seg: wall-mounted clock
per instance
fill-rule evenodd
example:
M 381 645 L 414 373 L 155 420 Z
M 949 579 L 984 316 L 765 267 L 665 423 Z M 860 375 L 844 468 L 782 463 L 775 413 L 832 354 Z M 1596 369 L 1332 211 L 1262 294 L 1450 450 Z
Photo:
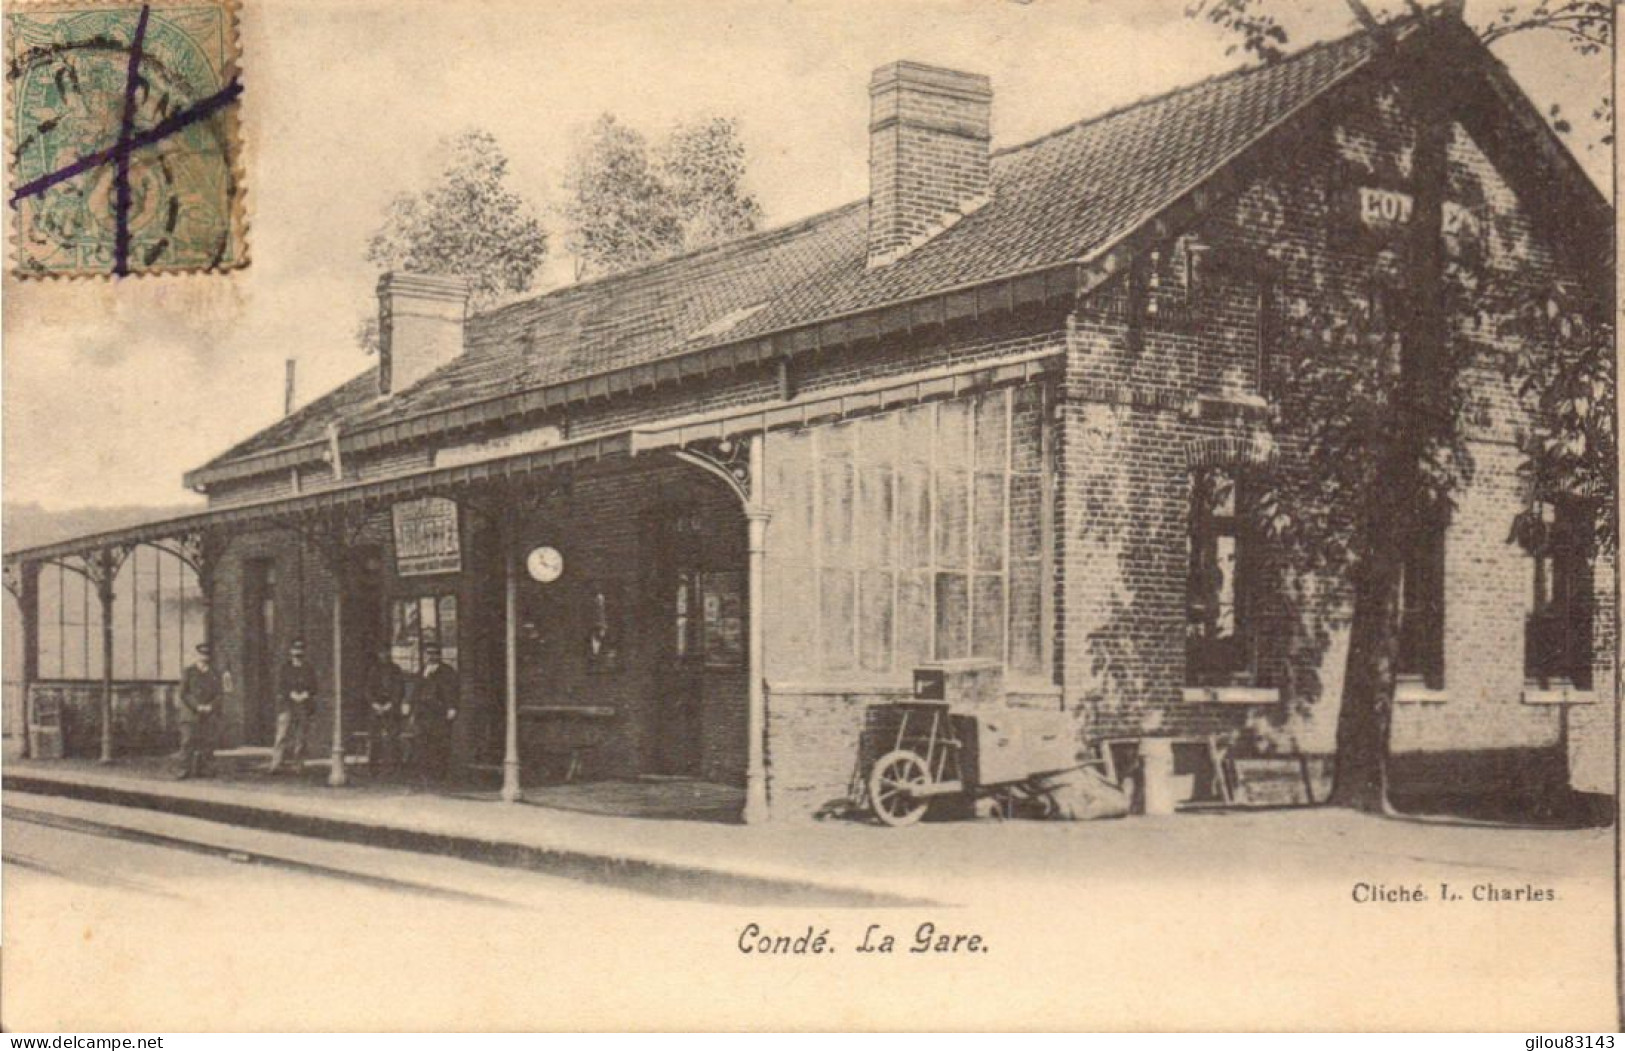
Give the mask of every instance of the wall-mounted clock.
M 526 561 L 526 569 L 531 578 L 541 583 L 550 583 L 557 580 L 561 575 L 564 567 L 563 556 L 557 549 L 550 546 L 540 546 L 529 552 Z

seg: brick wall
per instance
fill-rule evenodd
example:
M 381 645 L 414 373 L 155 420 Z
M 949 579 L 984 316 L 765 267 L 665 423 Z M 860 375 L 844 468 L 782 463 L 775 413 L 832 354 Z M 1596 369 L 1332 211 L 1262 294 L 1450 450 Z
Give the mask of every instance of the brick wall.
M 1258 283 L 1245 276 L 1217 275 L 1195 291 L 1185 291 L 1179 265 L 1185 241 L 1171 238 L 1158 247 L 1153 311 L 1133 331 L 1125 274 L 1080 308 L 1072 323 L 1058 425 L 1057 654 L 1067 702 L 1091 737 L 1161 733 L 1197 735 L 1229 729 L 1245 731 L 1267 746 L 1331 752 L 1347 642 L 1347 601 L 1336 579 L 1288 579 L 1284 591 L 1295 600 L 1266 610 L 1259 665 L 1265 681 L 1282 688 L 1284 704 L 1228 705 L 1181 699 L 1190 467 L 1212 449 L 1233 460 L 1292 455 L 1291 421 L 1274 422 L 1256 407 L 1260 391 Z M 1446 537 L 1446 690 L 1397 708 L 1393 739 L 1396 752 L 1556 748 L 1567 739 L 1577 786 L 1612 785 L 1604 760 L 1611 755 L 1612 618 L 1597 617 L 1598 688 L 1567 722 L 1559 707 L 1529 703 L 1522 670 L 1524 618 L 1531 604 L 1532 562 L 1507 536 L 1513 515 L 1524 506 L 1514 436 L 1524 415 L 1499 368 L 1506 341 L 1475 317 L 1456 320 L 1484 344 L 1470 380 L 1483 417 L 1470 432 L 1474 469 Z M 1285 310 L 1335 289 L 1354 295 L 1373 269 L 1375 248 L 1333 235 L 1333 193 L 1346 172 L 1393 175 L 1410 132 L 1395 96 L 1371 90 L 1341 110 L 1335 133 L 1314 137 L 1191 231 L 1213 258 L 1268 257 Z M 1530 286 L 1568 276 L 1559 254 L 1530 225 L 1510 188 L 1459 127 L 1451 147 L 1451 196 L 1481 216 L 1490 264 L 1520 273 Z M 1597 566 L 1598 611 L 1612 608 L 1612 566 Z

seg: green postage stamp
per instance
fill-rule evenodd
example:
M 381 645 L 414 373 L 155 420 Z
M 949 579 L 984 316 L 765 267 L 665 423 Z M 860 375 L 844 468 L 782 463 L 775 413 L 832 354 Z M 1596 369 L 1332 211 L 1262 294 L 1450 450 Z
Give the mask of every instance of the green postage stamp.
M 239 40 L 234 0 L 79 0 L 23 0 L 6 10 L 6 102 L 10 149 L 7 194 L 11 206 L 12 270 L 22 276 L 106 276 L 228 270 L 247 263 L 238 123 L 241 92 Z

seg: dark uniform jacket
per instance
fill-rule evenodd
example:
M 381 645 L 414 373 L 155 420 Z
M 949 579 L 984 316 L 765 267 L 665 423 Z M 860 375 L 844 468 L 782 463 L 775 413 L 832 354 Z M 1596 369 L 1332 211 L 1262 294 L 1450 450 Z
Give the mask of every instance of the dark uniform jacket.
M 366 687 L 366 700 L 373 710 L 382 715 L 399 715 L 398 706 L 402 699 L 405 684 L 401 670 L 392 660 L 384 659 L 375 663 L 369 671 Z
M 181 703 L 180 718 L 184 723 L 219 717 L 223 695 L 222 680 L 217 670 L 212 666 L 206 669 L 197 665 L 191 665 L 186 668 L 183 674 L 180 697 Z M 205 713 L 199 710 L 207 706 L 211 710 Z
M 310 696 L 303 703 L 304 710 L 308 712 L 314 708 L 314 698 L 318 689 L 318 682 L 314 668 L 307 662 L 296 667 L 291 661 L 286 661 L 282 666 L 279 677 L 278 704 L 279 710 L 289 710 L 295 705 L 291 694 L 302 691 Z
M 440 664 L 417 680 L 413 694 L 414 714 L 421 729 L 426 724 L 433 726 L 443 725 L 446 721 L 446 711 L 460 707 L 460 695 L 457 672 L 450 665 Z

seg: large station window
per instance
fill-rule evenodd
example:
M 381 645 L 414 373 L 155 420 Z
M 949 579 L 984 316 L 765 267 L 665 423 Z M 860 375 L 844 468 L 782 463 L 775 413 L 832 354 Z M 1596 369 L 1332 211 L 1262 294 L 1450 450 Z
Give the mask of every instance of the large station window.
M 1042 387 L 1023 385 L 802 430 L 770 434 L 767 454 L 769 499 L 773 506 L 767 607 L 773 675 L 852 677 L 900 675 L 928 660 L 983 656 L 1003 661 L 1012 677 L 1047 677 L 1045 602 L 1048 523 L 1045 508 Z
M 440 593 L 394 599 L 391 604 L 391 655 L 395 664 L 408 674 L 417 674 L 424 666 L 424 647 L 431 642 L 439 643 L 443 662 L 456 667 L 459 663 L 459 632 L 457 596 L 452 593 Z
M 131 550 L 114 582 L 113 625 L 113 679 L 120 681 L 178 680 L 205 632 L 203 602 L 193 570 L 170 551 L 143 545 Z M 38 584 L 38 674 L 45 679 L 100 679 L 103 674 L 102 613 L 95 587 L 83 575 L 54 562 L 41 567 Z

